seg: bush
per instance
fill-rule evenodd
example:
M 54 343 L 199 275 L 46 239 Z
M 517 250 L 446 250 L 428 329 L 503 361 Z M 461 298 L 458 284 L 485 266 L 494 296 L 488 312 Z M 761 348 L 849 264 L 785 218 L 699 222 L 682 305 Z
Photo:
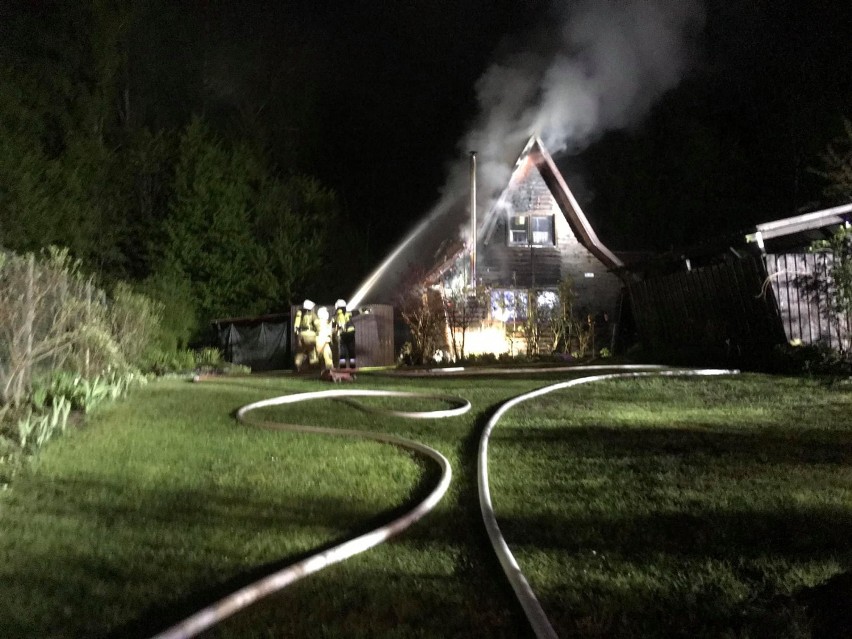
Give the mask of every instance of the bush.
M 849 354 L 845 354 L 824 344 L 799 345 L 785 344 L 776 347 L 773 352 L 768 365 L 769 372 L 788 374 L 847 375 L 852 374 L 852 359 Z
M 67 250 L 51 247 L 39 257 L 31 253 L 21 256 L 9 253 L 0 256 L 0 384 L 0 401 L 11 406 L 21 405 L 31 392 L 34 378 L 40 371 L 69 370 L 88 380 L 109 370 L 131 370 L 141 362 L 142 356 L 158 333 L 162 307 L 145 296 L 134 292 L 125 284 L 117 284 L 112 300 L 97 286 L 94 278 L 85 276 L 81 271 L 79 262 L 71 259 Z M 46 396 L 40 391 L 35 403 L 43 405 Z
M 142 370 L 157 375 L 161 375 L 179 373 L 189 373 L 194 371 L 196 366 L 196 356 L 194 351 L 190 349 L 176 349 L 168 350 L 158 349 L 149 353 L 143 363 Z
M 132 367 L 137 367 L 142 363 L 145 353 L 151 349 L 154 341 L 161 335 L 161 325 L 164 309 L 163 304 L 153 300 L 147 296 L 133 291 L 128 284 L 120 283 L 114 288 L 109 317 L 111 332 L 125 363 Z
M 496 354 L 492 353 L 484 353 L 478 354 L 467 355 L 460 363 L 464 365 L 475 365 L 482 366 L 493 365 L 498 362 L 498 358 Z
M 195 351 L 195 364 L 197 369 L 207 372 L 217 370 L 221 370 L 223 363 L 223 356 L 221 351 L 217 348 L 210 347 L 206 347 Z
M 251 367 L 246 365 L 223 362 L 220 369 L 223 374 L 230 375 L 246 375 L 251 374 Z
M 155 350 L 167 353 L 186 348 L 191 337 L 199 331 L 196 309 L 189 280 L 177 268 L 167 267 L 144 282 L 143 291 L 149 298 L 162 305 L 163 311 L 158 333 L 154 339 Z

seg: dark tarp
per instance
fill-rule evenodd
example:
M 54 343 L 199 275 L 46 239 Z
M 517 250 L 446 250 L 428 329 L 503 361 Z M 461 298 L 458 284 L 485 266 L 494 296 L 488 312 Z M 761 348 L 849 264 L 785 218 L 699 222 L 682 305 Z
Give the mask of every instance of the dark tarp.
M 290 322 L 287 318 L 277 321 L 263 321 L 257 322 L 243 321 L 231 322 L 225 321 L 217 322 L 217 327 L 220 345 L 227 361 L 248 366 L 254 371 L 289 369 L 291 360 L 290 343 Z

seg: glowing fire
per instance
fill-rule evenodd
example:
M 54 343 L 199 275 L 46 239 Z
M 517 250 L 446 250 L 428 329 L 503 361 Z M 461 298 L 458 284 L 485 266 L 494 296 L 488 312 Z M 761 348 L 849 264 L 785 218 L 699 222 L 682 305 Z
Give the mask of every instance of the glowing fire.
M 469 326 L 464 333 L 464 347 L 465 355 L 473 355 L 492 354 L 496 355 L 507 354 L 513 355 L 523 354 L 526 350 L 525 342 L 521 339 L 512 339 L 506 323 L 498 320 L 483 320 L 482 322 Z M 456 343 L 461 344 L 462 337 L 461 330 L 456 329 Z M 448 328 L 448 343 L 451 338 Z

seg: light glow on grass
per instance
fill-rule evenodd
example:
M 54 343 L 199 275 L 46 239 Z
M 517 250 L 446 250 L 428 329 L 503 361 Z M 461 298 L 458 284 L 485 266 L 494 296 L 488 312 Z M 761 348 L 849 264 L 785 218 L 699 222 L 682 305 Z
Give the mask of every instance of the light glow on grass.
M 605 627 L 609 637 L 636 637 L 656 623 L 646 636 L 666 636 L 665 623 L 682 623 L 684 635 L 719 638 L 728 630 L 762 628 L 780 638 L 791 637 L 798 621 L 795 600 L 785 596 L 852 567 L 850 425 L 852 397 L 848 386 L 794 378 L 744 376 L 740 379 L 609 383 L 566 391 L 515 416 L 517 425 L 497 429 L 491 452 L 494 501 L 520 561 L 531 580 L 544 579 L 542 603 L 581 637 Z M 283 393 L 328 389 L 328 384 L 304 379 L 251 377 L 196 384 L 168 381 L 151 384 L 45 448 L 39 458 L 0 497 L 0 634 L 4 637 L 144 637 L 217 597 L 225 585 L 241 585 L 269 562 L 286 561 L 349 534 L 411 502 L 435 481 L 427 467 L 402 451 L 372 443 L 246 429 L 233 422 L 232 413 L 247 402 Z M 472 412 L 445 420 L 379 419 L 336 402 L 316 403 L 298 412 L 298 423 L 374 429 L 416 439 L 444 452 L 456 470 L 453 484 L 434 512 L 392 542 L 328 569 L 232 617 L 214 631 L 218 639 L 293 636 L 436 638 L 451 636 L 528 637 L 530 632 L 511 597 L 482 532 L 476 497 L 475 445 L 485 416 L 506 399 L 563 378 L 549 375 L 397 379 L 364 375 L 352 387 L 449 393 L 472 399 Z M 684 419 L 669 426 L 612 425 L 606 415 L 627 413 L 634 403 L 678 412 Z
M 638 380 L 605 383 L 561 392 L 540 398 L 535 409 L 509 412 L 492 438 L 491 481 L 499 522 L 520 566 L 560 636 L 667 637 L 684 632 L 696 637 L 745 636 L 802 637 L 809 622 L 803 593 L 852 566 L 852 438 L 852 396 L 816 381 L 747 376 L 728 380 Z

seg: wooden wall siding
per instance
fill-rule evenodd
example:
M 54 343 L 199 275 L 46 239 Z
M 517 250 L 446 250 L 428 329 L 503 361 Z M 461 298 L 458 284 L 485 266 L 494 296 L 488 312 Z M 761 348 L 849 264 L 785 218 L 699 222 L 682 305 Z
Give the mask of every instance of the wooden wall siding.
M 787 340 L 799 340 L 806 344 L 825 343 L 833 348 L 845 350 L 849 349 L 852 332 L 850 317 L 837 314 L 832 308 L 830 291 L 828 286 L 832 255 L 825 253 L 787 253 L 766 255 L 764 259 L 778 307 Z
M 653 350 L 676 350 L 699 351 L 732 357 L 745 352 L 763 351 L 785 340 L 773 292 L 770 288 L 763 289 L 766 273 L 763 263 L 757 259 L 748 258 L 677 273 L 630 284 L 629 291 L 635 320 L 643 342 Z
M 477 253 L 477 274 L 484 284 L 496 288 L 556 288 L 565 277 L 572 277 L 577 296 L 579 312 L 596 314 L 600 312 L 607 312 L 612 322 L 616 316 L 619 296 L 623 286 L 621 279 L 612 273 L 595 255 L 579 242 L 538 169 L 532 161 L 528 161 L 520 180 L 513 185 L 506 199 L 515 213 L 553 214 L 554 218 L 556 245 L 551 247 L 508 246 L 508 214 L 503 211 Z
M 514 185 L 507 199 L 513 211 L 518 214 L 527 213 L 549 213 L 557 209 L 553 195 L 531 158 L 528 156 L 519 181 Z
M 358 366 L 386 366 L 395 364 L 393 313 L 393 307 L 389 305 L 376 305 L 369 306 L 369 313 L 355 316 L 353 320 L 356 330 L 356 347 Z
M 478 251 L 477 276 L 486 285 L 500 288 L 509 287 L 521 287 L 528 288 L 534 285 L 540 287 L 552 287 L 558 285 L 562 275 L 562 255 L 556 247 L 529 247 L 507 246 L 504 239 L 501 245 L 493 243 Z

